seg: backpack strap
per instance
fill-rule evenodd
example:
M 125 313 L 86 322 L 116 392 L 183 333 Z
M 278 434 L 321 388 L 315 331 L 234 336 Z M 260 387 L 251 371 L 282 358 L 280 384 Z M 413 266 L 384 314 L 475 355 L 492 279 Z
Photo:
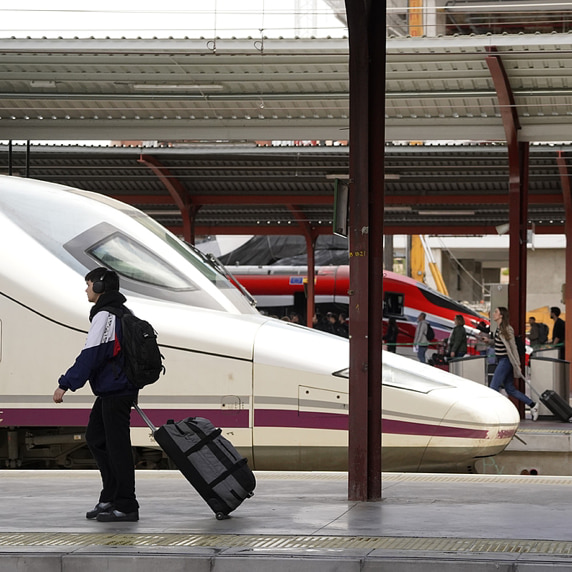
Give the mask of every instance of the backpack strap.
M 100 311 L 106 311 L 120 318 L 127 313 L 132 313 L 127 307 L 123 306 L 119 307 L 109 306 L 103 306 Z
M 121 370 L 117 363 L 118 358 L 123 355 L 123 345 L 120 340 L 119 347 L 119 352 L 110 358 L 110 362 L 115 374 L 116 378 L 120 376 Z M 100 311 L 106 311 L 114 315 L 121 320 L 127 309 L 123 306 L 119 308 L 111 306 L 102 307 Z

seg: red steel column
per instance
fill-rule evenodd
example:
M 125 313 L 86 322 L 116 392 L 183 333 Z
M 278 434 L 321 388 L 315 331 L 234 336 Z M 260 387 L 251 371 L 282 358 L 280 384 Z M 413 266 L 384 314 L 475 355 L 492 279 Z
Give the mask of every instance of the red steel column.
M 565 359 L 570 362 L 569 373 L 569 379 L 572 388 L 572 312 L 568 315 L 567 308 L 572 308 L 572 262 L 568 254 L 572 240 L 572 178 L 564 152 L 559 151 L 557 157 L 557 162 L 559 169 L 566 217 L 565 222 L 566 249 L 565 284 L 564 298 L 566 318 L 565 323 L 566 332 L 565 333 Z
M 305 233 L 307 249 L 307 301 L 306 310 L 307 318 L 306 323 L 308 327 L 313 327 L 313 317 L 315 313 L 315 248 L 317 237 L 314 233 Z
M 526 284 L 527 262 L 527 232 L 528 210 L 528 184 L 529 144 L 520 142 L 517 147 L 517 156 L 518 166 L 510 167 L 510 171 L 518 169 L 519 173 L 518 181 L 511 180 L 509 191 L 509 234 L 510 238 L 509 251 L 509 302 L 511 322 L 516 334 L 521 336 L 524 341 L 526 324 Z M 523 419 L 525 415 L 525 404 L 518 400 L 517 407 Z M 525 381 L 519 378 L 515 384 L 520 391 L 525 392 Z M 515 159 L 508 155 L 511 163 Z
M 509 163 L 509 239 L 509 307 L 511 322 L 516 334 L 524 338 L 526 317 L 526 290 L 527 244 L 528 194 L 528 170 L 529 150 L 528 143 L 518 142 L 519 119 L 513 93 L 503 64 L 499 55 L 489 55 L 486 59 L 496 90 L 507 142 Z M 524 416 L 524 404 L 519 401 L 517 405 L 522 418 Z M 524 391 L 524 381 L 519 379 L 516 384 L 519 390 Z
M 385 125 L 385 80 L 386 2 L 369 0 L 345 0 L 349 31 L 350 83 L 350 176 L 349 193 L 350 299 L 349 308 L 350 330 L 349 431 L 349 471 L 348 494 L 350 500 L 381 500 L 381 383 L 383 240 L 384 163 Z
M 307 254 L 307 283 L 306 296 L 307 300 L 306 311 L 306 324 L 309 328 L 313 326 L 313 318 L 315 311 L 315 247 L 318 236 L 318 230 L 310 224 L 306 217 L 301 214 L 300 210 L 293 205 L 288 205 L 289 209 L 297 220 L 302 230 L 306 240 Z

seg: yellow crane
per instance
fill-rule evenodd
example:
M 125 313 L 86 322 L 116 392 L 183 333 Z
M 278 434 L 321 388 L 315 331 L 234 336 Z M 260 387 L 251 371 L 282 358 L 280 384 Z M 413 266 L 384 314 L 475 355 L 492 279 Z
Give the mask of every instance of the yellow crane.
M 435 283 L 437 290 L 441 293 L 448 296 L 449 294 L 441 273 L 438 267 L 425 235 L 412 235 L 411 239 L 410 260 L 411 276 L 416 280 L 425 283 L 425 276 L 426 260 Z

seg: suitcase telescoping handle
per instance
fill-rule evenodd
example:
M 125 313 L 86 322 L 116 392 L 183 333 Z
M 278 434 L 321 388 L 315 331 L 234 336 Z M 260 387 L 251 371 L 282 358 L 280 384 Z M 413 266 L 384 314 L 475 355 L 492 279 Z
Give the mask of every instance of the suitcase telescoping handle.
M 541 396 L 539 392 L 534 388 L 529 380 L 524 376 L 521 378 L 524 379 L 525 383 L 530 387 L 531 391 L 535 394 L 537 398 L 540 398 Z
M 154 434 L 155 433 L 157 429 L 156 428 L 152 422 L 142 409 L 141 409 L 137 403 L 134 403 L 133 406 L 134 408 L 139 414 L 151 430 Z

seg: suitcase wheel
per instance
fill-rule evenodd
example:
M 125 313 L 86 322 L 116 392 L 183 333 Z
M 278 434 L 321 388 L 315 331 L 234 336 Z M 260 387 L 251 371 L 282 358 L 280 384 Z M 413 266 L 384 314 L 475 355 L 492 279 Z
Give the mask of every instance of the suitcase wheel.
M 230 515 L 224 513 L 219 511 L 220 512 L 216 512 L 216 518 L 217 520 L 221 520 L 230 519 Z

